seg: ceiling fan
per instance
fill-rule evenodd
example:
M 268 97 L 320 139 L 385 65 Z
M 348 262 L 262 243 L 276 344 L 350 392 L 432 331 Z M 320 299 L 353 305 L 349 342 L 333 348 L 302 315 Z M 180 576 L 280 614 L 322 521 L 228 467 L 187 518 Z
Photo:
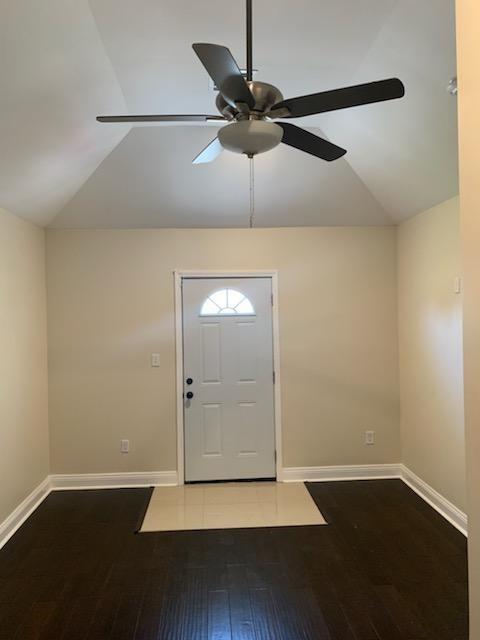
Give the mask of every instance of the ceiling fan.
M 403 97 L 405 92 L 403 83 L 398 78 L 393 78 L 301 96 L 284 100 L 280 91 L 273 85 L 253 80 L 252 48 L 252 0 L 246 0 L 247 47 L 246 52 L 246 77 L 241 72 L 229 49 L 221 45 L 205 43 L 194 43 L 192 47 L 220 92 L 215 100 L 217 108 L 221 115 L 141 115 L 99 116 L 96 120 L 107 123 L 176 122 L 208 122 L 229 123 L 219 130 L 217 137 L 206 146 L 193 160 L 194 164 L 210 162 L 216 159 L 223 149 L 244 154 L 251 158 L 255 155 L 273 149 L 281 142 L 327 161 L 332 161 L 344 156 L 346 150 L 289 122 L 273 122 L 276 118 L 287 119 L 312 115 L 362 105 L 395 99 Z

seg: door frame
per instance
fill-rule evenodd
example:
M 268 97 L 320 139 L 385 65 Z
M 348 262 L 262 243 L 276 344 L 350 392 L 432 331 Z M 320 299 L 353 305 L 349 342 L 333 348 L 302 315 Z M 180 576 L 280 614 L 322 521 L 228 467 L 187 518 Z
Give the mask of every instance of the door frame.
M 173 273 L 174 277 L 174 305 L 176 366 L 176 393 L 177 399 L 176 408 L 177 450 L 177 481 L 179 485 L 183 485 L 185 481 L 184 442 L 184 401 L 183 330 L 182 282 L 184 278 L 196 278 L 200 279 L 217 278 L 271 278 L 273 300 L 272 305 L 273 368 L 275 376 L 273 388 L 274 392 L 274 420 L 276 463 L 276 481 L 283 481 L 282 443 L 281 430 L 281 386 L 280 363 L 279 315 L 278 300 L 278 270 L 187 270 L 175 269 Z

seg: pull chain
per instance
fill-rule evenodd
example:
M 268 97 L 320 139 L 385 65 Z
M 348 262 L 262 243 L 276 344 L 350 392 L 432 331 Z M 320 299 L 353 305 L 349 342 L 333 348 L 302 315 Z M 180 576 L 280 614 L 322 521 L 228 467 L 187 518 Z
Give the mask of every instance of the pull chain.
M 250 208 L 249 225 L 250 229 L 254 227 L 255 219 L 255 211 L 254 188 L 254 156 L 250 154 L 249 158 L 250 180 Z

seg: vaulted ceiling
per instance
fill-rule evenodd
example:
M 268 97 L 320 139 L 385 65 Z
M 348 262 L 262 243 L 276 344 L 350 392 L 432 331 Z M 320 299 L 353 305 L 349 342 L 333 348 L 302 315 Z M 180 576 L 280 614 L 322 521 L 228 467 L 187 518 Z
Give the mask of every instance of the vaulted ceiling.
M 193 41 L 207 41 L 227 45 L 244 67 L 244 8 L 242 3 L 183 0 L 19 0 L 0 2 L 0 206 L 41 225 L 60 227 L 235 227 L 247 225 L 249 205 L 249 166 L 246 158 L 226 152 L 212 164 L 191 166 L 191 159 L 216 135 L 216 125 L 140 126 L 98 124 L 94 117 L 102 113 L 214 113 L 215 91 L 190 46 Z M 346 157 L 330 164 L 283 145 L 255 159 L 256 224 L 265 226 L 394 224 L 458 193 L 456 101 L 445 89 L 449 79 L 456 74 L 454 0 L 306 0 L 298 4 L 285 0 L 254 0 L 254 63 L 257 79 L 273 83 L 288 97 L 394 76 L 400 77 L 407 88 L 404 99 L 294 121 L 348 149 Z

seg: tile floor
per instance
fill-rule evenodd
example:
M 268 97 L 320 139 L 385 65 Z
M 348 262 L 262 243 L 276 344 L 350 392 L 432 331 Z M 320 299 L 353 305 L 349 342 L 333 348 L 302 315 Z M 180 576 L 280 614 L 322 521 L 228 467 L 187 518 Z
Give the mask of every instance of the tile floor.
M 303 483 L 249 482 L 247 483 L 198 484 L 173 487 L 156 487 L 153 493 L 140 532 L 208 529 L 318 525 L 327 524 Z

